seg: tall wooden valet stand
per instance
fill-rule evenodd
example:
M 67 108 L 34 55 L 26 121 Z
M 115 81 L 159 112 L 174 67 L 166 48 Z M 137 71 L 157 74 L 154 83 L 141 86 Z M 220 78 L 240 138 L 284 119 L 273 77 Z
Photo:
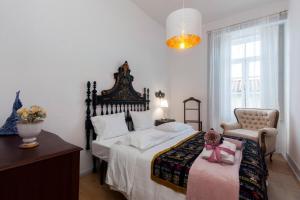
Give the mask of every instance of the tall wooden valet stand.
M 201 101 L 193 97 L 191 97 L 183 101 L 184 105 L 184 123 L 187 123 L 198 124 L 198 127 L 199 131 L 202 131 L 202 122 L 200 116 L 200 107 Z M 197 112 L 198 119 L 191 120 L 186 118 L 187 111 L 193 111 Z M 197 106 L 195 107 L 187 107 L 187 103 L 189 103 L 190 102 L 196 102 Z

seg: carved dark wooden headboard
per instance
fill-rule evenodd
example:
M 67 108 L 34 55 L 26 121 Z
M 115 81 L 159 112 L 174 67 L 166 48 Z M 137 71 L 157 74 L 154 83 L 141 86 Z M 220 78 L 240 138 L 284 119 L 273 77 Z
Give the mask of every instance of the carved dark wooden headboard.
M 94 141 L 96 138 L 96 134 L 93 128 L 91 121 L 91 116 L 97 116 L 98 109 L 100 109 L 99 112 L 100 115 L 107 115 L 116 113 L 125 112 L 126 114 L 126 122 L 128 126 L 129 130 L 133 130 L 133 126 L 129 111 L 144 111 L 149 110 L 149 89 L 144 88 L 143 95 L 135 90 L 132 85 L 134 78 L 130 73 L 129 65 L 128 65 L 127 60 L 123 65 L 119 67 L 118 72 L 114 74 L 115 83 L 112 89 L 102 91 L 101 95 L 97 95 L 96 85 L 96 81 L 93 82 L 92 91 L 91 88 L 91 82 L 87 82 L 87 94 L 86 105 L 87 105 L 85 126 L 86 132 L 86 149 L 89 150 L 90 149 L 91 133 Z

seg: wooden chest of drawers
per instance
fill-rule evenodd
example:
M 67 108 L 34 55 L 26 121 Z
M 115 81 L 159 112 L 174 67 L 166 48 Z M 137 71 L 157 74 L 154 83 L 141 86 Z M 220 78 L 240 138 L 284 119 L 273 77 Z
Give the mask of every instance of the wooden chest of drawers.
M 79 164 L 81 148 L 68 143 L 64 141 L 56 135 L 48 132 L 43 131 L 38 137 L 39 146 L 33 149 L 20 149 L 18 147 L 21 142 L 21 138 L 18 136 L 0 136 L 0 199 L 7 200 L 78 200 L 79 192 Z

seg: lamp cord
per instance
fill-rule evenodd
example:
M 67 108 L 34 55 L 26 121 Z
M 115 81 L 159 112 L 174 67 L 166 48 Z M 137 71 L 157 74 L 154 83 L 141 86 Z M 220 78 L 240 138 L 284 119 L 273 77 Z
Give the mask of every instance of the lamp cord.
M 183 22 L 182 27 L 183 25 L 182 30 L 182 35 L 184 35 L 184 31 L 185 29 L 184 25 L 185 19 L 185 13 L 183 9 L 183 13 L 182 16 L 183 14 L 182 19 L 182 24 Z M 182 0 L 182 4 L 184 10 L 185 7 L 185 0 Z

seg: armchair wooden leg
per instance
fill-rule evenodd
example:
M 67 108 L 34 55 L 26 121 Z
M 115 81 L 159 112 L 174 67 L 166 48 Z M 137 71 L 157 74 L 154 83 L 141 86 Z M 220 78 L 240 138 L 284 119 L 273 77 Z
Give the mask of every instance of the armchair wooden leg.
M 261 136 L 261 145 L 260 143 L 261 146 L 263 155 L 267 154 L 266 153 L 266 149 L 265 138 L 266 133 L 262 133 Z
M 273 153 L 270 153 L 270 159 L 271 163 L 273 160 L 272 159 Z

